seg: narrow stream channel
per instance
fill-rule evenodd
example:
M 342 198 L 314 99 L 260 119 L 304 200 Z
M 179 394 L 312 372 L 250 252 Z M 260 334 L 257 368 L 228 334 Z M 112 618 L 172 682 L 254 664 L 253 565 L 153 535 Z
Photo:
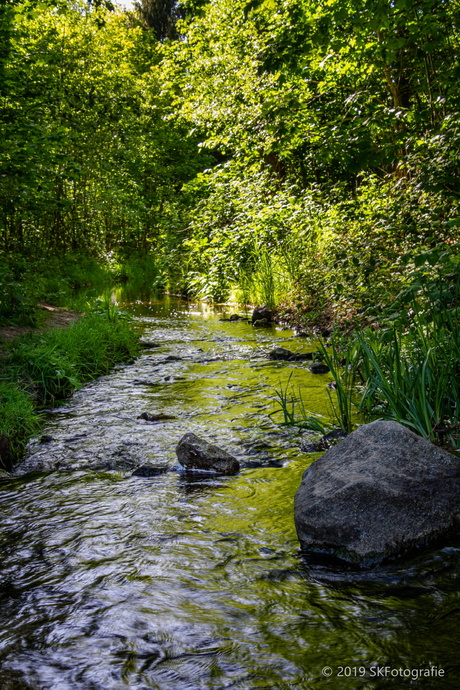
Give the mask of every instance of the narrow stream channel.
M 45 433 L 53 439 L 47 443 L 33 442 L 17 477 L 0 485 L 1 520 L 0 541 L 0 689 L 67 690 L 189 690 L 233 688 L 279 690 L 310 687 L 353 688 L 405 687 L 458 688 L 460 680 L 457 634 L 460 627 L 459 584 L 460 549 L 455 544 L 419 556 L 409 562 L 359 573 L 326 567 L 309 568 L 300 558 L 293 520 L 293 498 L 303 472 L 316 456 L 300 452 L 301 431 L 279 427 L 274 417 L 274 390 L 289 379 L 304 386 L 306 402 L 312 411 L 327 413 L 326 385 L 332 376 L 310 374 L 306 362 L 268 362 L 267 352 L 280 344 L 299 353 L 315 349 L 315 343 L 281 329 L 253 329 L 250 324 L 221 322 L 222 313 L 167 297 L 124 304 L 143 330 L 143 340 L 153 345 L 132 365 L 122 367 L 77 392 L 66 405 L 50 412 Z M 175 446 L 183 434 L 191 431 L 238 457 L 243 466 L 238 476 L 189 479 L 177 472 Z M 444 678 L 381 678 L 377 665 L 394 669 L 444 668 Z M 133 470 L 146 463 L 166 471 L 155 477 L 133 476 Z M 169 415 L 171 419 L 151 423 L 137 417 L 144 412 Z M 322 674 L 323 666 L 332 668 L 332 677 Z

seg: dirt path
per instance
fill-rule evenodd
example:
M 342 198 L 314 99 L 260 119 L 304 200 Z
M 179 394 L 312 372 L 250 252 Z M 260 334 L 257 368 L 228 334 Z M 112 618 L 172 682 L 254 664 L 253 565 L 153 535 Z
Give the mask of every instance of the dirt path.
M 39 330 L 47 330 L 53 328 L 64 328 L 72 324 L 80 318 L 82 314 L 67 310 L 63 308 L 47 304 L 41 303 L 36 306 L 45 312 L 45 321 Z M 0 345 L 5 344 L 26 333 L 38 330 L 29 326 L 0 326 Z

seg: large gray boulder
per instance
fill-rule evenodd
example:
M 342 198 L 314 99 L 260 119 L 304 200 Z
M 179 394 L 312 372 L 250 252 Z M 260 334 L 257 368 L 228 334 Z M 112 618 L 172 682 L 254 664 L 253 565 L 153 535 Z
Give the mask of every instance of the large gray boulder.
M 359 428 L 313 463 L 304 473 L 300 487 L 295 497 L 295 524 L 302 551 L 332 555 L 347 561 L 367 565 L 431 544 L 458 531 L 460 523 L 460 460 L 395 422 L 377 421 Z
M 229 475 L 235 474 L 239 471 L 240 467 L 238 460 L 217 446 L 213 445 L 191 433 L 187 433 L 180 440 L 176 448 L 176 453 L 180 464 L 184 467 L 186 471 L 205 471 L 218 474 Z

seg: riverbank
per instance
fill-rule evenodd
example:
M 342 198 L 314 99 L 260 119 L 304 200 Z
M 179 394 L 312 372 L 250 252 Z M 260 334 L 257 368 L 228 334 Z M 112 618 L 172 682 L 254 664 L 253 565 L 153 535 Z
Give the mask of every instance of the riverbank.
M 9 471 L 20 458 L 29 439 L 41 430 L 40 409 L 65 399 L 87 382 L 101 375 L 107 374 L 116 363 L 132 361 L 139 354 L 138 335 L 126 317 L 109 304 L 101 304 L 85 315 L 47 305 L 40 305 L 49 315 L 41 329 L 37 330 L 30 327 L 6 326 L 1 329 L 0 337 L 2 341 L 2 373 L 0 379 L 0 470 Z
M 77 312 L 49 304 L 41 303 L 37 305 L 37 309 L 42 310 L 44 321 L 42 322 L 40 330 L 55 328 L 63 328 L 67 327 L 81 318 L 82 313 Z M 10 343 L 19 337 L 29 333 L 37 331 L 36 327 L 30 326 L 4 325 L 0 327 L 0 353 L 6 344 Z

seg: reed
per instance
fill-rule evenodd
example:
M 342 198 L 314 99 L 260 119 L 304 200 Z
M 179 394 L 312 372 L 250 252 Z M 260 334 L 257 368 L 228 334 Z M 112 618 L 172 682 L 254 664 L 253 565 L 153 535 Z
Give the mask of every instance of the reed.
M 281 412 L 283 416 L 282 426 L 294 426 L 316 432 L 320 433 L 323 435 L 333 430 L 334 426 L 328 422 L 320 415 L 313 413 L 307 409 L 300 386 L 299 385 L 296 392 L 291 382 L 292 373 L 291 373 L 285 387 L 281 384 L 279 389 L 275 389 L 275 402 L 277 409 L 269 416 L 273 416 Z
M 359 408 L 368 417 L 377 415 L 383 418 L 395 420 L 434 442 L 455 447 L 460 446 L 460 389 L 455 383 L 460 375 L 460 333 L 458 309 L 422 311 L 414 304 L 411 322 L 407 328 L 396 325 L 379 332 L 366 331 L 359 335 L 358 339 L 363 352 L 363 364 L 366 382 Z

